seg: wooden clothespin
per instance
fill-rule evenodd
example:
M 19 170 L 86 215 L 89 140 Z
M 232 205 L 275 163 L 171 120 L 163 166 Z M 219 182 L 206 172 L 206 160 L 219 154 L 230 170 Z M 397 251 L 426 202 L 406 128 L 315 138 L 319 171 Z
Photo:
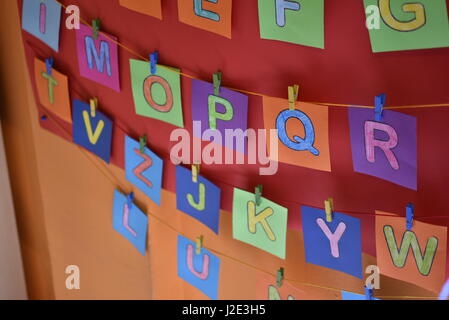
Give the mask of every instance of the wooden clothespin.
M 333 218 L 333 198 L 329 198 L 329 199 L 324 201 L 326 217 L 326 221 L 328 222 L 332 222 Z
M 93 39 L 96 40 L 98 39 L 99 32 L 101 24 L 100 20 L 99 19 L 95 19 L 92 21 L 92 25 Z
M 202 236 L 201 236 L 196 239 L 196 253 L 197 255 L 201 254 L 201 250 L 203 246 L 204 237 Z
M 51 57 L 46 59 L 45 58 L 46 70 L 47 75 L 52 76 L 52 70 L 54 63 L 54 59 L 55 58 Z
M 159 56 L 158 51 L 154 51 L 154 52 L 150 54 L 150 74 L 153 75 L 157 73 L 157 68 L 158 60 Z
M 145 148 L 147 144 L 148 138 L 147 140 L 147 135 L 142 136 L 144 137 L 140 137 L 139 141 L 140 143 L 140 153 L 143 154 L 145 153 Z
M 382 115 L 384 106 L 386 102 L 386 94 L 381 94 L 375 97 L 375 121 L 379 121 L 378 122 L 382 121 Z
M 96 110 L 98 107 L 98 99 L 96 98 L 92 98 L 94 99 L 90 99 L 90 113 L 92 118 L 95 118 L 96 116 Z
M 282 285 L 284 278 L 284 268 L 281 267 L 277 272 L 276 283 L 277 283 L 277 287 L 280 288 Z
M 256 206 L 258 206 L 260 205 L 262 200 L 261 199 L 263 190 L 263 186 L 261 185 L 259 185 L 255 187 L 255 198 Z
M 299 85 L 295 85 L 293 86 L 289 86 L 288 89 L 289 110 L 294 110 L 295 108 L 296 102 L 298 98 L 299 92 Z
M 192 167 L 192 182 L 197 183 L 198 183 L 198 177 L 200 170 L 200 164 L 193 164 Z
M 215 96 L 219 96 L 220 94 L 220 89 L 222 81 L 222 73 L 220 72 L 215 72 L 213 76 L 214 94 Z
M 406 229 L 409 231 L 411 231 L 413 226 L 414 214 L 414 205 L 411 203 L 409 203 L 406 207 Z

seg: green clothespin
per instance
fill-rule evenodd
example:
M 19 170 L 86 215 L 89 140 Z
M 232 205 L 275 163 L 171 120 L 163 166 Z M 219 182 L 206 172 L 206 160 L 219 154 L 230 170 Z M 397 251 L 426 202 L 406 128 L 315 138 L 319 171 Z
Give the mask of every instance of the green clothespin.
M 281 287 L 284 279 L 284 268 L 280 268 L 277 273 L 277 279 L 276 277 L 277 287 L 279 288 Z
M 147 137 L 145 134 L 144 136 L 140 138 L 140 153 L 143 154 L 145 153 L 145 148 L 147 144 Z
M 215 96 L 219 96 L 220 94 L 220 90 L 222 79 L 222 73 L 220 72 L 216 72 L 218 73 L 214 73 L 213 78 L 214 90 L 214 94 Z
M 255 201 L 257 206 L 259 206 L 261 203 L 261 199 L 262 195 L 263 187 L 262 185 L 258 185 L 257 187 L 256 185 L 255 192 Z
M 99 19 L 94 19 L 92 22 L 93 38 L 95 40 L 99 39 L 98 38 L 100 27 L 101 24 Z

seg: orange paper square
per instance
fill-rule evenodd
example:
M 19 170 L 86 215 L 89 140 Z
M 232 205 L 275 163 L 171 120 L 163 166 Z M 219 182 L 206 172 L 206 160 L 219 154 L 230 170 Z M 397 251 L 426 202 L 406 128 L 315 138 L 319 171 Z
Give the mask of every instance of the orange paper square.
M 180 21 L 189 25 L 222 35 L 228 38 L 231 38 L 232 30 L 232 0 L 218 0 L 216 4 L 205 0 L 202 1 L 202 9 L 208 11 L 218 14 L 219 18 L 219 22 L 214 20 L 200 16 L 195 13 L 194 0 L 178 0 L 178 13 Z
M 120 5 L 134 11 L 142 13 L 162 20 L 162 11 L 161 0 L 119 0 Z
M 315 140 L 313 146 L 320 152 L 317 156 L 308 151 L 299 151 L 291 149 L 284 144 L 278 139 L 278 160 L 270 150 L 269 129 L 276 129 L 276 121 L 281 112 L 289 109 L 289 104 L 288 100 L 270 97 L 263 97 L 264 122 L 267 133 L 267 148 L 270 154 L 270 158 L 277 161 L 294 165 L 325 171 L 331 171 L 329 143 L 329 134 L 328 107 L 311 104 L 309 103 L 297 102 L 295 108 L 306 114 L 312 122 L 315 134 Z M 305 134 L 304 125 L 298 119 L 288 119 L 286 126 L 288 136 L 291 140 L 295 135 L 305 139 Z
M 36 58 L 35 58 L 34 62 L 35 80 L 40 103 L 46 108 L 59 117 L 69 123 L 72 123 L 68 83 L 68 78 L 53 68 L 52 71 L 52 77 L 56 80 L 57 84 L 53 86 L 54 94 L 54 99 L 53 103 L 50 102 L 49 89 L 49 81 L 41 75 L 46 72 L 46 66 L 44 62 Z
M 400 249 L 402 240 L 406 230 L 406 219 L 389 213 L 376 211 L 376 214 L 391 215 L 391 217 L 385 216 L 376 216 L 376 240 L 377 262 L 381 274 L 387 276 L 415 284 L 421 287 L 434 292 L 439 292 L 445 280 L 446 262 L 447 228 L 443 226 L 438 226 L 420 222 L 415 220 L 411 231 L 414 232 L 417 238 L 422 255 L 423 254 L 429 238 L 434 237 L 438 239 L 437 249 L 428 275 L 423 275 L 418 269 L 413 251 L 410 246 L 405 263 L 403 267 L 396 266 L 393 262 L 384 233 L 384 226 L 391 226 L 393 229 L 397 248 Z

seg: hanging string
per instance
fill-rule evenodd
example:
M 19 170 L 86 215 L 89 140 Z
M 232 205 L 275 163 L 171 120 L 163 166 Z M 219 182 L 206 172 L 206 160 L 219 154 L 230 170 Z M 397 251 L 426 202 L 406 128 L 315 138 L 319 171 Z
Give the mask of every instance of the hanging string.
M 107 34 L 100 30 L 99 34 L 106 38 L 120 47 L 144 61 L 149 62 L 149 59 L 145 56 L 140 54 L 129 47 L 118 41 L 112 38 Z M 444 103 L 442 104 L 425 104 L 421 105 L 401 106 L 396 106 L 384 107 L 385 110 L 392 109 L 403 109 L 424 108 L 445 107 L 449 107 L 449 103 Z M 353 105 L 345 104 L 341 104 L 321 102 L 309 102 L 301 101 L 304 103 L 309 103 L 322 106 L 333 107 L 342 107 L 365 108 L 374 109 L 374 106 Z M 179 70 L 176 70 L 167 66 L 160 65 L 157 66 L 167 71 L 173 72 L 190 79 L 201 80 L 200 78 L 190 75 Z M 272 97 L 264 94 L 240 89 L 223 86 L 224 87 L 244 94 L 268 98 Z M 81 23 L 87 26 L 91 25 L 79 15 L 78 17 Z M 60 1 L 54 0 L 65 9 L 68 7 L 60 2 Z
M 112 184 L 120 187 L 124 193 L 130 193 L 129 188 L 123 186 L 121 182 L 102 161 L 96 157 L 91 155 L 80 146 L 77 145 L 77 148 Z M 204 248 L 213 253 L 227 259 L 274 277 L 276 277 L 276 274 L 269 272 L 258 267 L 214 249 L 204 245 Z M 342 289 L 319 285 L 294 279 L 285 278 L 284 280 L 287 282 L 336 292 L 341 293 Z M 376 296 L 377 298 L 384 299 L 437 299 L 437 297 L 429 296 Z M 178 230 L 168 223 L 150 212 L 146 214 L 156 220 L 177 234 L 181 235 L 188 238 L 184 233 Z M 67 138 L 71 139 L 71 134 L 57 121 L 51 113 L 46 114 L 47 118 L 52 120 L 60 130 L 66 134 Z M 360 294 L 360 293 L 344 290 L 344 291 L 355 294 Z M 371 214 L 375 216 L 382 215 L 380 214 Z M 364 215 L 366 213 L 358 213 Z M 390 217 L 392 215 L 385 215 Z
M 104 163 L 94 156 L 90 154 L 81 147 L 77 145 L 78 150 L 98 169 L 101 174 L 105 176 L 112 184 L 118 186 L 126 193 L 128 188 L 123 186 L 121 182 L 110 170 Z M 230 256 L 211 248 L 204 246 L 207 250 L 218 255 L 269 275 L 275 277 L 276 275 L 250 264 Z M 298 280 L 285 278 L 285 282 L 295 283 L 307 286 L 338 292 L 343 291 L 341 289 L 319 285 Z M 106 34 L 100 31 L 99 33 L 122 48 L 145 61 L 149 61 L 148 59 L 121 43 L 113 39 Z M 427 108 L 428 107 L 448 107 L 449 104 L 432 104 L 430 105 L 398 106 L 394 107 L 387 107 L 383 109 Z M 378 296 L 378 298 L 385 299 L 437 299 L 437 297 L 423 296 Z M 310 102 L 318 105 L 338 107 L 375 108 L 372 106 L 358 106 L 342 104 L 337 104 L 317 102 Z M 184 234 L 155 215 L 147 212 L 148 215 L 157 220 L 162 224 L 176 233 L 184 236 Z M 51 113 L 48 113 L 47 117 L 52 120 L 61 131 L 65 133 L 69 140 L 72 135 L 55 119 Z M 386 214 L 370 213 L 352 212 L 345 210 L 340 210 L 348 213 L 360 215 L 377 216 L 392 216 Z M 247 94 L 264 97 L 270 97 L 259 93 L 232 88 L 229 89 Z M 198 79 L 190 75 L 164 66 L 159 66 L 165 69 L 179 74 L 192 79 Z M 449 218 L 449 216 L 427 216 L 422 218 Z M 281 201 L 304 205 L 298 202 L 289 200 L 281 200 Z M 89 26 L 89 24 L 79 16 L 81 23 Z M 235 186 L 219 180 L 220 183 L 233 187 Z M 64 9 L 65 5 L 56 0 Z M 119 129 L 126 133 L 121 126 Z M 347 291 L 356 294 L 361 294 L 355 292 Z

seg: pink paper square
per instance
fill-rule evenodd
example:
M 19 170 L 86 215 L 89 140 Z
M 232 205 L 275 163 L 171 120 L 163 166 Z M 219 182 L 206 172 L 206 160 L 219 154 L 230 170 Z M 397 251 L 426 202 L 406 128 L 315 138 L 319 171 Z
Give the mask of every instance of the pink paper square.
M 107 37 L 100 33 L 97 40 L 93 40 L 93 35 L 92 28 L 81 24 L 80 28 L 76 33 L 77 51 L 80 74 L 84 77 L 106 86 L 120 93 L 120 86 L 118 62 L 118 49 L 117 44 L 113 41 L 117 41 L 117 38 L 111 35 L 107 34 Z

